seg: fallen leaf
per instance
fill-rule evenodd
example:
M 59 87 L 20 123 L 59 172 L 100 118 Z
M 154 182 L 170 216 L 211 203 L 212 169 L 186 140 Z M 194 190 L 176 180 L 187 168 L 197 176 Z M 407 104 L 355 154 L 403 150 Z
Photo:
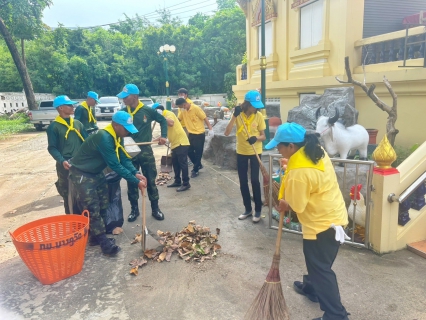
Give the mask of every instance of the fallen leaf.
M 61 200 L 58 202 L 63 203 L 64 203 L 64 200 Z
M 166 256 L 166 261 L 170 262 L 172 254 L 174 250 L 172 249 L 168 249 Z
M 147 258 L 152 259 L 155 254 L 157 253 L 157 251 L 153 249 L 149 250 L 146 250 L 144 253 L 144 254 Z
M 188 224 L 188 225 L 187 229 L 189 233 L 194 233 L 194 228 L 192 224 Z
M 194 221 L 196 220 L 193 220 L 189 221 L 189 224 L 194 224 L 194 226 L 196 222 Z
M 141 234 L 136 234 L 135 237 L 131 243 L 131 244 L 135 244 L 139 242 L 141 242 L 142 237 Z
M 121 234 L 124 230 L 120 227 L 117 227 L 113 229 L 112 234 L 115 235 Z
M 220 233 L 220 228 L 216 228 L 216 234 L 219 235 Z
M 136 266 L 130 270 L 130 274 L 132 274 L 136 276 L 138 275 L 138 266 Z
M 222 249 L 220 248 L 222 247 L 218 244 L 214 244 L 213 249 L 214 251 Z
M 164 260 L 166 257 L 167 253 L 166 252 L 162 252 L 159 256 L 158 260 L 160 260 L 160 262 L 164 261 Z
M 138 267 L 142 267 L 144 265 L 148 263 L 148 261 L 144 259 L 143 258 L 142 256 L 139 260 L 138 258 Z

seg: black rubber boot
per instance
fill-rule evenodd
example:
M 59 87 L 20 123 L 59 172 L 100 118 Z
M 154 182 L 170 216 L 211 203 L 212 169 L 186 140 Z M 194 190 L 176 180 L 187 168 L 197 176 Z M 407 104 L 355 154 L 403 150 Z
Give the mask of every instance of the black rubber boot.
M 128 217 L 128 222 L 132 222 L 136 220 L 139 215 L 140 215 L 138 206 L 138 202 L 137 201 L 135 202 L 131 202 L 131 212 Z
M 107 238 L 105 234 L 101 234 L 97 236 L 97 239 L 99 243 L 103 254 L 112 256 L 113 255 L 117 254 L 121 249 L 120 247 L 112 243 L 112 241 L 108 238 Z
M 153 200 L 152 202 L 151 200 L 152 215 L 154 218 L 161 221 L 162 220 L 164 220 L 164 215 L 161 211 L 158 205 L 158 200 Z
M 89 237 L 89 246 L 96 246 L 100 244 L 98 239 L 97 236 L 93 235 L 90 234 Z M 115 245 L 115 238 L 106 238 L 110 240 L 113 245 Z

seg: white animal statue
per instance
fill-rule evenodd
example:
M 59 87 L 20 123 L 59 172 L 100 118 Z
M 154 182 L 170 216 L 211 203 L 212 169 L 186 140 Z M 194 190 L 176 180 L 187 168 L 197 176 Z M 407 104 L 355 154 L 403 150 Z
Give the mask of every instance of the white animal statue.
M 340 159 L 347 159 L 349 153 L 349 158 L 353 158 L 358 149 L 360 160 L 367 160 L 367 150 L 369 139 L 368 131 L 363 126 L 356 124 L 347 128 L 341 123 L 336 121 L 339 119 L 339 113 L 337 108 L 334 116 L 332 117 L 320 116 L 320 108 L 317 109 L 316 115 L 317 119 L 316 132 L 320 134 L 325 146 L 327 153 L 331 156 L 338 154 L 340 155 Z

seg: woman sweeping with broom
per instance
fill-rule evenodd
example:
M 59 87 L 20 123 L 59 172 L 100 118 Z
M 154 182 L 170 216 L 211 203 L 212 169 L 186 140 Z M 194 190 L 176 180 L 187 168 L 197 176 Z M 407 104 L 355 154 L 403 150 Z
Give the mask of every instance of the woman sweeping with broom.
M 287 169 L 279 192 L 279 212 L 284 212 L 291 209 L 296 213 L 302 226 L 303 236 L 303 250 L 308 273 L 303 282 L 296 281 L 294 285 L 296 292 L 317 298 L 324 313 L 323 317 L 313 319 L 316 320 L 348 320 L 348 314 L 341 302 L 336 276 L 331 268 L 337 255 L 340 244 L 344 242 L 347 237 L 342 227 L 348 224 L 348 218 L 344 200 L 337 181 L 335 172 L 330 159 L 322 148 L 316 135 L 307 133 L 301 125 L 294 123 L 285 123 L 279 127 L 274 138 L 265 148 L 270 149 L 277 147 L 279 152 L 283 157 L 288 159 Z
M 261 96 L 258 92 L 253 90 L 246 93 L 244 100 L 241 106 L 235 107 L 233 115 L 225 130 L 224 135 L 229 136 L 235 123 L 238 131 L 236 132 L 237 146 L 237 167 L 241 193 L 245 210 L 246 211 L 237 218 L 241 220 L 245 219 L 253 214 L 250 194 L 248 183 L 248 171 L 250 163 L 252 189 L 253 193 L 253 197 L 255 204 L 255 213 L 252 219 L 256 224 L 260 219 L 262 205 L 261 194 L 261 188 L 259 178 L 259 171 L 260 167 L 257 155 L 261 156 L 262 150 L 262 142 L 266 137 L 264 132 L 266 125 L 261 113 L 256 111 L 264 107 L 261 100 Z

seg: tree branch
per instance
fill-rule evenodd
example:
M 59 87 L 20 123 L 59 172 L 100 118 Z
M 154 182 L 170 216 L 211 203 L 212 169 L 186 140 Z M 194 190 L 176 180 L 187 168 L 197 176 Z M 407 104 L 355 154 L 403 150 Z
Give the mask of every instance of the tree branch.
M 383 82 L 391 96 L 393 100 L 392 108 L 384 102 L 378 98 L 374 91 L 377 85 L 373 84 L 368 87 L 365 83 L 365 69 L 363 63 L 364 77 L 364 83 L 362 83 L 354 79 L 353 79 L 349 63 L 349 57 L 345 57 L 345 68 L 348 79 L 348 81 L 341 80 L 337 77 L 334 78 L 340 83 L 345 84 L 352 84 L 357 86 L 361 88 L 367 95 L 380 109 L 388 114 L 388 119 L 386 127 L 387 136 L 392 146 L 394 146 L 395 138 L 399 131 L 395 127 L 395 123 L 397 119 L 397 96 L 395 93 L 386 77 L 385 76 Z

